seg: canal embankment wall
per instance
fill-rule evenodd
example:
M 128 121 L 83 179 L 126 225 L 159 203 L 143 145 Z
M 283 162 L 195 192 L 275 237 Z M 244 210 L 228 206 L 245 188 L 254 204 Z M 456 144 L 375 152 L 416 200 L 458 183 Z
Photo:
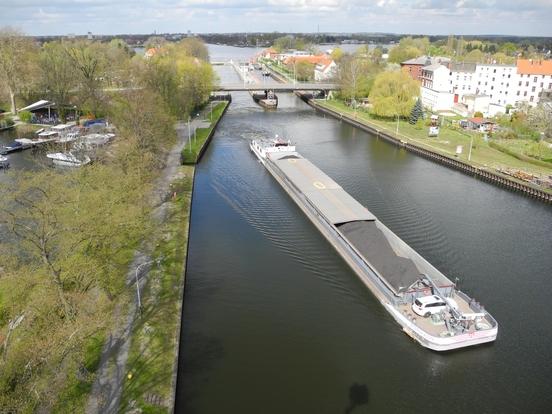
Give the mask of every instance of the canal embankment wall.
M 504 175 L 478 167 L 457 159 L 422 147 L 413 143 L 402 140 L 390 134 L 375 127 L 364 123 L 348 115 L 320 105 L 308 95 L 297 90 L 296 95 L 312 107 L 318 111 L 347 123 L 386 141 L 428 159 L 454 169 L 482 180 L 538 200 L 547 203 L 552 204 L 552 194 L 544 191 L 528 183 L 523 183 L 512 179 Z
M 227 111 L 230 105 L 231 101 L 232 100 L 228 101 L 222 101 L 227 103 L 226 104 L 222 112 L 219 117 L 215 120 L 214 124 L 211 125 L 209 133 L 198 154 L 197 162 L 200 162 L 214 135 L 218 126 L 218 125 L 223 118 Z

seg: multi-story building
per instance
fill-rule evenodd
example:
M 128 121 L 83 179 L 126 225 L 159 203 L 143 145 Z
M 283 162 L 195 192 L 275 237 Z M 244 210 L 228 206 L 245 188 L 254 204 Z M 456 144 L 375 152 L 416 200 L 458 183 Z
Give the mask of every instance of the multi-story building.
M 485 112 L 490 115 L 500 112 L 505 112 L 508 105 L 514 106 L 520 102 L 525 102 L 532 106 L 536 106 L 541 97 L 552 89 L 552 60 L 529 60 L 519 59 L 515 65 L 453 63 L 449 65 L 450 69 L 441 65 L 430 65 L 423 68 L 421 73 L 422 93 L 422 103 L 434 110 L 452 109 L 456 107 L 467 106 L 474 107 L 474 105 L 466 105 L 467 101 L 489 102 L 489 106 Z M 448 99 L 449 92 L 453 99 Z M 448 83 L 448 87 L 443 86 Z M 441 96 L 436 97 L 437 93 Z
M 421 57 L 410 59 L 401 63 L 401 69 L 407 73 L 415 80 L 421 80 L 422 68 L 431 65 L 437 64 L 441 64 L 448 67 L 450 63 L 450 59 L 445 57 L 437 57 L 421 56 Z

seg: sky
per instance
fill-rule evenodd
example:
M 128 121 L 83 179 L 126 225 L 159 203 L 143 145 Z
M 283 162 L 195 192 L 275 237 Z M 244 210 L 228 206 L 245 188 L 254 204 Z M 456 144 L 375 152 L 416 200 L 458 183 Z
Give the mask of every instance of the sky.
M 552 0 L 256 0 L 14 0 L 0 0 L 0 26 L 9 26 L 17 28 L 30 35 L 48 35 L 85 34 L 90 31 L 95 34 L 154 33 L 184 33 L 189 30 L 194 33 L 263 32 L 381 32 L 390 33 L 458 35 L 475 34 L 496 34 L 530 36 L 552 36 Z

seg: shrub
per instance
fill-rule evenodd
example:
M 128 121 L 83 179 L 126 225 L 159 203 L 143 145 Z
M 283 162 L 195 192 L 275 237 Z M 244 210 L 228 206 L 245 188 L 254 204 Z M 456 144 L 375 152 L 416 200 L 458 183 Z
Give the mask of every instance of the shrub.
M 28 111 L 22 111 L 20 112 L 19 113 L 19 117 L 21 121 L 26 123 L 30 123 L 32 118 L 32 113 Z
M 474 113 L 474 117 L 477 118 L 483 118 L 483 113 L 479 111 L 478 111 Z
M 12 118 L 10 117 L 4 116 L 6 117 L 0 117 L 0 129 L 10 127 L 14 125 L 14 122 Z

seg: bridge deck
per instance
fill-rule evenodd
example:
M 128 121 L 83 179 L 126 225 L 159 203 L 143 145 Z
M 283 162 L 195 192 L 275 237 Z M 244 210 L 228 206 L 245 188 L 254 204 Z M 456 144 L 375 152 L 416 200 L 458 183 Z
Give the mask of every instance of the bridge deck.
M 277 84 L 278 83 L 270 84 L 245 84 L 231 84 L 221 85 L 215 89 L 221 91 L 251 91 L 268 89 L 277 92 L 289 92 L 301 90 L 308 91 L 326 90 L 326 91 L 338 89 L 338 85 L 329 83 L 304 83 L 290 84 L 292 83 L 284 84 L 285 83 Z

